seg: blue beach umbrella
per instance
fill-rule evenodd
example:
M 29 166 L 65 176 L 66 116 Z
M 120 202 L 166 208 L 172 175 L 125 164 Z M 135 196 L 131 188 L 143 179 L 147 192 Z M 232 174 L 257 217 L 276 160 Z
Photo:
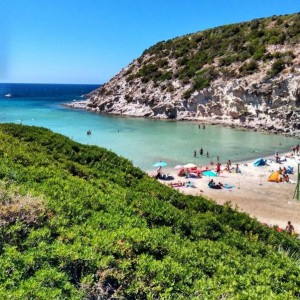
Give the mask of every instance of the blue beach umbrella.
M 202 175 L 212 177 L 217 177 L 217 176 L 216 172 L 210 171 L 211 170 L 202 172 Z
M 154 167 L 163 167 L 167 166 L 167 163 L 162 161 L 158 161 L 160 162 L 156 162 L 153 166 Z

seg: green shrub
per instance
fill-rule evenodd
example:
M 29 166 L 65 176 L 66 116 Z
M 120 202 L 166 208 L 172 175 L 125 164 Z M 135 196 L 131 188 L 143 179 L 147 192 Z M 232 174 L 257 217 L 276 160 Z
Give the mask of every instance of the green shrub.
M 272 65 L 270 71 L 267 73 L 272 77 L 273 77 L 279 74 L 285 67 L 285 61 L 282 59 L 277 59 Z
M 192 96 L 190 95 L 195 91 L 191 89 L 189 89 L 187 90 L 183 93 L 183 97 L 184 99 L 188 99 Z
M 253 74 L 258 68 L 258 63 L 256 61 L 252 60 L 248 62 L 243 64 L 239 69 L 239 70 L 241 74 L 242 75 Z
M 272 55 L 266 52 L 266 45 L 289 44 L 297 44 L 300 40 L 300 19 L 297 13 L 292 15 L 274 17 L 263 19 L 258 19 L 248 22 L 223 26 L 160 42 L 146 50 L 143 54 L 149 54 L 150 60 L 142 66 L 137 76 L 142 78 L 142 82 L 155 81 L 165 81 L 170 79 L 168 72 L 171 70 L 166 70 L 168 59 L 175 59 L 178 69 L 173 76 L 180 79 L 184 85 L 194 82 L 197 89 L 207 85 L 203 79 L 193 79 L 198 76 L 196 73 L 219 60 L 219 67 L 229 66 L 235 62 L 244 62 L 250 59 L 256 61 L 260 60 L 267 61 L 272 59 Z M 245 65 L 245 74 L 252 71 L 250 66 Z
M 256 60 L 261 60 L 263 58 L 266 51 L 266 47 L 263 45 L 259 47 L 255 50 L 255 51 L 253 55 L 253 59 Z

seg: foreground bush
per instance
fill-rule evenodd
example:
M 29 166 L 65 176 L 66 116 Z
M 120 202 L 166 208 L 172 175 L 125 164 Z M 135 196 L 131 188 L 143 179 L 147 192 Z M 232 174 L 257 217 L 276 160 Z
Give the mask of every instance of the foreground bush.
M 229 205 L 221 206 L 200 197 L 187 196 L 160 184 L 135 167 L 128 161 L 104 149 L 79 144 L 65 137 L 41 128 L 2 124 L 0 128 L 0 181 L 1 210 L 0 217 L 6 222 L 1 222 L 0 259 L 0 299 L 112 299 L 118 297 L 129 299 L 295 299 L 300 296 L 300 272 L 297 253 L 300 245 L 299 240 L 261 225 L 255 220 L 233 209 Z

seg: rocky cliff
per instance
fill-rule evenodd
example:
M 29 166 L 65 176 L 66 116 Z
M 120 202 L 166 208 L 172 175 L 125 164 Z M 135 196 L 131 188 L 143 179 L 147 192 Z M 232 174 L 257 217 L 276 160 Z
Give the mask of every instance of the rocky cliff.
M 97 112 L 142 117 L 183 120 L 197 120 L 210 123 L 220 123 L 230 125 L 263 130 L 290 135 L 300 136 L 300 14 L 293 14 L 220 27 L 188 35 L 168 41 L 161 42 L 146 50 L 142 55 L 103 86 L 89 94 L 87 101 L 72 105 Z

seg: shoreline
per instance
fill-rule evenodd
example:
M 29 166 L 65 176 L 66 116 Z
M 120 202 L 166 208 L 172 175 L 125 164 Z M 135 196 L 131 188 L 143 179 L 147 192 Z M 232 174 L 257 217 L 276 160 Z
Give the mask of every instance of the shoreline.
M 162 184 L 168 184 L 180 181 L 183 182 L 192 181 L 195 187 L 177 187 L 176 190 L 185 194 L 204 197 L 222 205 L 229 202 L 241 212 L 246 213 L 255 218 L 262 223 L 265 223 L 271 226 L 277 226 L 284 229 L 288 221 L 291 221 L 294 226 L 297 233 L 300 234 L 300 202 L 293 198 L 296 187 L 297 177 L 297 168 L 300 161 L 299 155 L 292 158 L 287 158 L 287 161 L 280 164 L 274 162 L 274 156 L 267 156 L 263 158 L 268 160 L 268 165 L 256 167 L 252 164 L 254 160 L 247 160 L 239 162 L 241 174 L 231 173 L 224 171 L 217 177 L 212 177 L 216 183 L 228 184 L 235 187 L 231 189 L 212 189 L 208 187 L 209 177 L 202 176 L 202 178 L 191 178 L 179 177 L 177 174 L 178 170 L 163 167 L 163 173 L 169 173 L 175 178 L 169 181 L 159 180 Z M 269 182 L 268 178 L 270 174 L 287 165 L 294 167 L 294 174 L 289 175 L 290 183 L 284 182 Z M 279 153 L 280 157 L 288 155 L 292 152 Z M 147 171 L 148 175 L 155 174 L 155 171 Z M 222 163 L 221 170 L 223 170 L 226 164 Z M 217 166 L 213 166 L 214 171 Z
M 218 116 L 219 117 L 185 117 L 173 119 L 163 118 L 159 116 L 155 117 L 129 114 L 124 113 L 112 112 L 103 112 L 87 107 L 87 103 L 89 103 L 89 99 L 85 99 L 68 103 L 63 103 L 62 105 L 71 109 L 77 109 L 95 113 L 100 114 L 132 118 L 143 118 L 157 120 L 178 122 L 182 121 L 186 121 L 193 122 L 198 124 L 217 125 L 224 127 L 243 130 L 257 131 L 269 134 L 280 135 L 288 137 L 292 137 L 300 139 L 300 130 L 288 131 L 283 129 L 277 122 L 282 120 L 280 118 L 272 120 L 270 120 L 266 123 L 262 124 L 259 117 L 253 117 L 249 122 L 243 121 L 243 122 L 238 119 L 229 118 L 228 116 L 223 118 Z

